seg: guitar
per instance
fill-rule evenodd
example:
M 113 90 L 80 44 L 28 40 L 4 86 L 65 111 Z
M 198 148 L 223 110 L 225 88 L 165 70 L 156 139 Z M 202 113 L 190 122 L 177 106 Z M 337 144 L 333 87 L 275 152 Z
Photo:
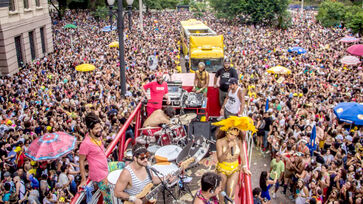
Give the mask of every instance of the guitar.
M 154 189 L 152 189 L 153 185 L 152 183 L 147 184 L 143 190 L 143 191 L 136 195 L 136 198 L 138 198 L 142 200 L 143 202 L 143 204 L 152 204 L 156 203 L 156 200 L 152 198 L 163 188 L 163 185 L 162 184 L 158 184 Z M 179 175 L 183 170 L 184 170 L 192 163 L 196 160 L 194 159 L 196 158 L 192 157 L 188 159 L 180 164 L 180 168 L 175 172 L 170 175 L 175 176 Z M 128 201 L 124 201 L 124 204 L 133 204 L 133 202 Z M 171 183 L 175 181 L 176 180 L 172 181 L 168 181 Z

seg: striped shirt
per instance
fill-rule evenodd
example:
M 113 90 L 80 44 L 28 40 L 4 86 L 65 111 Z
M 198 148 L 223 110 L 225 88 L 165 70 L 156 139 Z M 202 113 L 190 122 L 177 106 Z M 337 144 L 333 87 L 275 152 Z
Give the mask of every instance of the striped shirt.
M 144 189 L 146 185 L 152 182 L 148 175 L 147 177 L 144 181 L 140 181 L 140 180 L 135 174 L 130 166 L 126 166 L 125 168 L 130 172 L 132 181 L 132 185 L 131 188 L 125 190 L 125 192 L 129 194 L 130 196 L 134 196 L 138 194 Z

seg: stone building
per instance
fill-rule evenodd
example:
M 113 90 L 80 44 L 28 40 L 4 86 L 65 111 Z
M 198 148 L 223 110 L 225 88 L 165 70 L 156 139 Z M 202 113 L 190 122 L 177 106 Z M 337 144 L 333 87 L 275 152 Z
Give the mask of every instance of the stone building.
M 0 0 L 0 75 L 9 74 L 13 74 L 17 72 L 23 63 L 31 62 L 33 60 L 41 57 L 53 51 L 51 20 L 48 8 L 48 0 Z

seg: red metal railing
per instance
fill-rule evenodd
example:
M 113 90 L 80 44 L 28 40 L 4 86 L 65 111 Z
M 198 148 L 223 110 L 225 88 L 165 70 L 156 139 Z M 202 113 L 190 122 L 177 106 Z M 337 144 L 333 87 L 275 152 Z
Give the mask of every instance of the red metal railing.
M 125 137 L 126 131 L 133 120 L 135 119 L 135 139 L 140 135 L 138 130 L 141 126 L 141 109 L 142 103 L 140 102 L 125 123 L 121 128 L 114 140 L 108 145 L 106 152 L 107 157 L 113 152 L 117 144 L 119 144 L 119 158 L 120 162 L 124 157 L 124 153 L 129 143 L 134 142 L 131 138 L 125 141 Z M 241 174 L 239 183 L 241 188 L 239 195 L 243 204 L 253 204 L 253 201 L 251 185 L 251 177 L 244 174 Z M 82 192 L 78 191 L 72 200 L 70 204 L 76 204 L 80 197 Z M 245 141 L 244 146 L 245 146 L 244 151 L 246 152 L 245 159 L 247 162 L 248 169 L 249 169 L 249 165 L 247 153 L 247 145 Z M 88 178 L 87 185 L 90 181 Z
M 111 142 L 107 148 L 106 153 L 106 157 L 110 157 L 109 156 L 114 150 L 117 144 L 119 144 L 119 158 L 120 162 L 124 157 L 124 153 L 129 143 L 132 142 L 132 139 L 128 139 L 125 143 L 125 135 L 126 131 L 131 123 L 135 118 L 136 116 L 135 127 L 135 139 L 138 135 L 138 130 L 140 126 L 141 120 L 141 110 L 142 102 L 140 102 L 121 128 L 114 140 Z M 80 196 L 82 192 L 78 191 L 76 195 L 74 197 L 71 202 L 71 204 L 75 204 L 80 197 Z M 90 181 L 88 178 L 87 183 L 87 185 Z

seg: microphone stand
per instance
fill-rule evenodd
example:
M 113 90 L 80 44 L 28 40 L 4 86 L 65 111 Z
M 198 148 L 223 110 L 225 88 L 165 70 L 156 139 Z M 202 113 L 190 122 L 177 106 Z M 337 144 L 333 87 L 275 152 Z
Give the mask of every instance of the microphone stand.
M 176 202 L 177 200 L 173 194 L 162 179 L 161 178 L 159 175 L 159 172 L 154 170 L 153 168 L 148 168 L 152 171 L 153 171 L 156 176 L 160 179 L 161 183 L 163 186 L 163 200 L 164 204 L 166 204 L 166 196 L 165 191 L 169 191 L 168 192 Z

